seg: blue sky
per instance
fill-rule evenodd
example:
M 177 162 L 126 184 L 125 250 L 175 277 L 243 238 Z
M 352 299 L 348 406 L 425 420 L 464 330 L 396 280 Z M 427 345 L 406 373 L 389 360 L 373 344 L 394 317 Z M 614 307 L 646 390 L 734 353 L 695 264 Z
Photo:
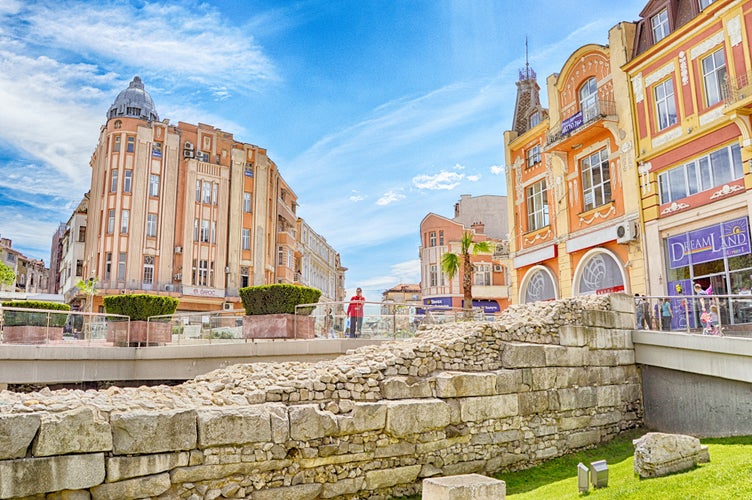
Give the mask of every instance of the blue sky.
M 398 283 L 419 283 L 419 223 L 429 211 L 450 217 L 461 195 L 505 194 L 503 132 L 511 128 L 518 72 L 525 64 L 525 36 L 529 41 L 529 59 L 545 95 L 545 82 L 580 45 L 607 42 L 607 31 L 618 22 L 636 20 L 647 0 L 539 1 L 478 0 L 226 1 L 32 1 L 0 0 L 0 235 L 13 240 L 13 246 L 29 256 L 49 261 L 51 237 L 60 222 L 65 222 L 90 185 L 89 161 L 108 107 L 136 74 L 140 76 L 154 99 L 160 118 L 213 125 L 233 134 L 236 139 L 265 147 L 298 197 L 298 213 L 341 254 L 349 290 L 361 285 L 368 300 L 380 300 L 380 293 Z

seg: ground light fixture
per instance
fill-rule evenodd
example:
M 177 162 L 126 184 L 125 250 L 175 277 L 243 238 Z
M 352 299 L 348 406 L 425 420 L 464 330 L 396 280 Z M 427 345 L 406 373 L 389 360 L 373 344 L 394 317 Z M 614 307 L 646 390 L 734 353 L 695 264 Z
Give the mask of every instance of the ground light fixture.
M 600 488 L 608 486 L 608 468 L 606 460 L 601 460 L 590 463 L 590 478 L 592 483 L 595 488 Z
M 589 469 L 587 466 L 580 462 L 577 466 L 578 487 L 580 493 L 587 493 L 589 490 Z

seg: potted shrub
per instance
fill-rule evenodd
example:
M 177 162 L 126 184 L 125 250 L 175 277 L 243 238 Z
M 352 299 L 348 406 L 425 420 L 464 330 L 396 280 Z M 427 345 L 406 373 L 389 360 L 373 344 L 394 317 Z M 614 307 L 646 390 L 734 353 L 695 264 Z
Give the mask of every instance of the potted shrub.
M 172 341 L 172 327 L 169 318 L 147 321 L 149 317 L 174 314 L 179 303 L 178 299 L 173 297 L 144 294 L 123 294 L 104 297 L 104 305 L 107 313 L 123 315 L 130 317 L 130 333 L 124 322 L 109 322 L 107 330 L 107 340 L 117 345 L 163 344 Z
M 46 343 L 50 340 L 62 340 L 63 328 L 68 318 L 68 314 L 54 313 L 48 311 L 70 311 L 70 305 L 60 303 L 43 301 L 24 301 L 11 301 L 3 302 L 1 306 L 29 309 L 37 309 L 41 312 L 23 311 L 3 311 L 3 341 L 7 343 L 34 344 Z
M 296 310 L 297 305 L 317 303 L 321 295 L 321 291 L 311 287 L 289 284 L 274 284 L 241 288 L 239 292 L 246 314 L 243 320 L 243 338 L 314 338 L 314 318 L 310 315 L 314 308 L 313 307 Z

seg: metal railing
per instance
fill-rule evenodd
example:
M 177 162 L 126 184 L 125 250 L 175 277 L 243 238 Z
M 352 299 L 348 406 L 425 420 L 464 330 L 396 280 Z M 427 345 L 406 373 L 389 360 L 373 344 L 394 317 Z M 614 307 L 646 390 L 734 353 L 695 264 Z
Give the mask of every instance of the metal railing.
M 722 83 L 722 94 L 725 99 L 727 106 L 732 105 L 746 97 L 752 96 L 752 71 L 739 74 L 733 77 L 729 77 Z
M 561 122 L 554 124 L 547 135 L 546 146 L 550 146 L 578 133 L 582 129 L 590 124 L 603 119 L 607 117 L 616 115 L 616 101 L 600 99 L 596 103 L 580 111 L 582 112 L 581 123 L 564 130 L 564 123 L 573 118 L 571 117 Z
M 702 295 L 655 296 L 636 298 L 636 329 L 657 330 L 701 334 L 706 335 L 752 337 L 752 295 L 711 295 Z M 670 315 L 665 315 L 663 305 L 668 300 Z
M 130 318 L 122 315 L 76 311 L 49 310 L 15 307 L 4 307 L 0 305 L 0 340 L 6 344 L 16 344 L 31 345 L 44 344 L 89 345 L 98 344 L 105 345 L 113 341 L 109 337 L 116 328 L 128 335 L 130 331 Z
M 149 345 L 168 343 L 179 345 L 243 342 L 248 340 L 243 337 L 243 318 L 246 312 L 242 309 L 175 314 L 150 317 L 147 321 L 147 326 L 145 342 Z M 169 340 L 166 341 L 164 329 L 169 328 Z

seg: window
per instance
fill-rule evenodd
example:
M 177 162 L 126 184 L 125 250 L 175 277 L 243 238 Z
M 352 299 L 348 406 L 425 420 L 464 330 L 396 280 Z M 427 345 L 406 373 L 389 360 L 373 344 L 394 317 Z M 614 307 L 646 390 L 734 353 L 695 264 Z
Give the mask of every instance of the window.
M 492 266 L 489 264 L 483 263 L 485 264 L 474 264 L 474 280 L 473 284 L 481 286 L 491 286 L 491 272 Z
M 705 93 L 706 105 L 711 106 L 719 102 L 723 99 L 723 88 L 727 72 L 724 53 L 722 48 L 701 60 Z
M 200 203 L 201 199 L 201 182 L 200 180 L 196 180 L 195 191 L 195 201 Z
M 209 153 L 207 153 L 203 151 L 197 151 L 196 153 L 196 157 L 199 161 L 204 162 L 208 162 L 209 160 Z
M 118 183 L 118 176 L 119 172 L 117 169 L 113 169 L 111 172 L 110 192 L 115 192 L 117 191 Z
M 156 237 L 157 233 L 157 214 L 147 214 L 146 229 L 146 237 Z
M 118 267 L 118 273 L 117 277 L 118 281 L 125 281 L 126 264 L 127 252 L 120 252 L 119 256 Z
M 284 265 L 284 248 L 281 246 L 279 246 L 278 249 L 278 258 L 277 265 L 280 266 Z
M 193 240 L 196 241 L 198 241 L 199 235 L 199 221 L 196 217 L 196 219 L 194 219 Z
M 120 233 L 124 234 L 128 234 L 129 218 L 129 210 L 122 210 L 121 215 L 121 224 Z
M 121 138 L 120 136 L 116 136 L 115 138 L 114 136 L 113 150 L 114 152 L 118 152 L 120 151 L 121 143 Z
M 115 217 L 115 210 L 111 208 L 108 212 L 108 216 L 107 233 L 111 235 L 114 231 Z
M 154 256 L 144 256 L 143 280 L 143 284 L 148 285 L 153 284 L 154 272 Z
M 699 0 L 699 4 L 700 10 L 702 10 L 712 4 L 714 0 Z
M 539 111 L 535 111 L 530 115 L 529 120 L 529 127 L 532 128 L 539 124 L 541 120 L 541 116 Z
M 249 192 L 244 192 L 243 195 L 243 212 L 248 213 L 252 212 L 251 211 L 251 193 Z
M 670 78 L 656 85 L 654 91 L 656 107 L 656 112 L 658 123 L 658 130 L 663 130 L 677 123 L 676 106 L 674 95 L 673 80 Z
M 444 245 L 444 232 L 445 231 L 441 230 L 439 232 L 439 245 L 442 246 Z
M 202 286 L 206 286 L 208 282 L 208 260 L 199 260 L 198 276 L 198 280 L 197 284 Z
M 76 276 L 82 276 L 83 274 L 83 261 L 81 260 L 77 260 L 76 263 Z
M 246 266 L 244 266 L 240 268 L 240 286 L 241 288 L 246 287 L 250 285 L 249 276 L 249 268 Z
M 580 108 L 583 118 L 583 123 L 586 123 L 594 118 L 599 114 L 597 82 L 595 78 L 591 76 L 579 90 Z
M 209 221 L 207 220 L 201 220 L 200 237 L 200 241 L 203 242 L 209 242 Z
M 126 193 L 131 193 L 132 175 L 133 171 L 131 169 L 127 169 L 125 170 L 124 171 L 124 178 L 123 183 L 124 181 L 123 192 Z
M 158 175 L 151 174 L 149 184 L 149 196 L 154 197 L 159 197 L 159 190 L 160 176 Z
M 436 245 L 436 233 L 434 232 L 430 232 L 429 235 L 429 247 L 435 247 Z
M 211 202 L 211 191 L 212 187 L 211 183 L 207 181 L 203 181 L 203 203 L 210 204 Z
M 530 167 L 541 162 L 541 149 L 540 145 L 535 145 L 527 150 L 526 155 L 527 153 L 527 166 Z
M 162 156 L 162 143 L 153 143 L 152 148 L 152 156 L 154 157 L 161 158 Z
M 589 210 L 611 201 L 610 172 L 607 147 L 585 158 L 581 162 L 584 205 L 584 210 Z
M 107 252 L 106 255 L 105 260 L 104 279 L 107 280 L 111 279 L 112 254 L 111 252 Z
M 129 153 L 133 153 L 135 149 L 135 137 L 128 137 L 127 140 L 127 150 L 125 150 Z
M 437 281 L 438 273 L 438 266 L 435 264 L 431 264 L 430 267 L 430 287 L 434 287 L 438 286 L 438 279 Z
M 658 175 L 661 204 L 669 203 L 724 184 L 742 178 L 743 174 L 740 149 L 738 143 L 720 149 L 682 165 L 670 169 Z
M 656 43 L 667 36 L 669 33 L 669 29 L 667 9 L 663 9 L 663 10 L 651 18 L 651 24 L 653 36 L 653 42 Z
M 218 188 L 219 184 L 217 183 L 212 183 L 212 204 L 217 205 L 218 203 Z
M 244 250 L 250 250 L 250 229 L 244 228 L 242 230 L 241 242 L 243 251 Z
M 540 229 L 549 225 L 549 216 L 546 181 L 541 180 L 526 189 L 528 224 L 528 231 L 532 231 Z
M 85 242 L 86 240 L 86 226 L 81 226 L 79 227 L 78 238 L 78 242 Z

